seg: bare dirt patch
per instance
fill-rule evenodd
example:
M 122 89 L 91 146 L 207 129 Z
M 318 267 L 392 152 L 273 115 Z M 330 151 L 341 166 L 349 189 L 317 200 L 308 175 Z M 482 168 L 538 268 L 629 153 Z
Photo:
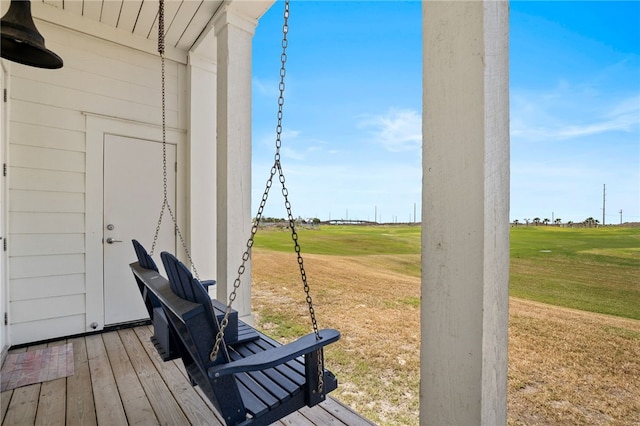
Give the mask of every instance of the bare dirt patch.
M 345 257 L 305 255 L 305 263 L 319 326 L 340 329 L 343 338 L 326 352 L 327 367 L 338 375 L 340 385 L 333 395 L 376 423 L 387 425 L 417 425 L 419 416 L 420 278 L 388 265 L 416 262 L 415 255 Z M 640 322 L 567 309 L 511 298 L 509 334 L 508 420 L 511 425 L 556 425 L 577 424 L 640 425 Z M 277 316 L 283 322 L 300 324 L 310 331 L 309 317 L 294 255 L 255 249 L 253 256 L 253 300 L 257 324 L 276 337 L 279 325 L 262 319 Z

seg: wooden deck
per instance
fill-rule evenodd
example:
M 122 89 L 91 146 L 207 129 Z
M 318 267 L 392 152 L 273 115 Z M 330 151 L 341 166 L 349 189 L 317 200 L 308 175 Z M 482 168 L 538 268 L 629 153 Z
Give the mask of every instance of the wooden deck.
M 150 326 L 141 326 L 53 342 L 48 347 L 73 342 L 75 374 L 69 377 L 27 386 L 4 392 L 0 395 L 2 425 L 123 425 L 127 424 L 156 425 L 222 425 L 219 416 L 199 390 L 190 385 L 181 361 L 162 362 L 150 341 L 152 333 Z M 331 397 L 324 402 L 312 408 L 307 407 L 288 416 L 275 424 L 280 425 L 351 425 L 356 426 L 373 424 Z M 9 351 L 11 352 L 41 349 L 47 344 Z

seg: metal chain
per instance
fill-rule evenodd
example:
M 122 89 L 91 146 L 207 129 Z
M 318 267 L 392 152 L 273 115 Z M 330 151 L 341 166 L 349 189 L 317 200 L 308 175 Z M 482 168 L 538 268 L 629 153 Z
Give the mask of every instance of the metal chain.
M 179 228 L 176 216 L 171 207 L 168 198 L 167 156 L 166 149 L 166 83 L 165 60 L 164 51 L 165 47 L 164 38 L 164 0 L 159 0 L 158 25 L 158 50 L 161 60 L 161 69 L 162 115 L 162 143 L 163 165 L 163 201 L 160 212 L 150 253 L 153 256 L 157 243 L 165 209 L 169 212 L 171 218 L 174 225 L 174 231 L 178 236 L 187 257 L 190 263 L 194 276 L 199 280 L 199 276 L 196 268 L 185 240 Z
M 288 38 L 287 37 L 289 29 L 288 25 L 290 0 L 284 0 L 284 20 L 282 29 L 283 35 L 282 46 L 278 106 L 274 162 L 261 199 L 255 219 L 252 224 L 250 236 L 246 244 L 246 249 L 242 256 L 242 261 L 233 284 L 233 289 L 229 296 L 229 301 L 219 328 L 215 343 L 210 354 L 210 360 L 214 361 L 217 359 L 224 336 L 224 332 L 227 326 L 232 304 L 237 296 L 237 291 L 241 283 L 241 278 L 245 271 L 247 262 L 250 258 L 255 236 L 261 221 L 270 190 L 273 184 L 273 179 L 277 172 L 282 188 L 282 193 L 290 227 L 302 281 L 313 329 L 317 340 L 321 339 L 319 332 L 303 260 L 295 226 L 295 222 L 288 197 L 288 190 L 285 184 L 285 179 L 280 160 L 281 139 L 283 130 L 282 126 L 284 99 Z M 324 373 L 322 350 L 318 350 L 318 392 L 322 394 Z

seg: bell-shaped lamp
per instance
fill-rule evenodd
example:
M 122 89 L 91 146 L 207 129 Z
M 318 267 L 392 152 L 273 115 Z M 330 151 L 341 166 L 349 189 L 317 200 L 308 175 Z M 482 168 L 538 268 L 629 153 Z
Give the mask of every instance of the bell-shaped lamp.
M 1 44 L 0 57 L 22 64 L 41 68 L 54 69 L 60 68 L 64 65 L 62 59 L 57 55 L 45 47 L 44 37 L 38 31 L 34 23 L 31 13 L 30 0 L 12 0 L 9 9 L 0 21 Z

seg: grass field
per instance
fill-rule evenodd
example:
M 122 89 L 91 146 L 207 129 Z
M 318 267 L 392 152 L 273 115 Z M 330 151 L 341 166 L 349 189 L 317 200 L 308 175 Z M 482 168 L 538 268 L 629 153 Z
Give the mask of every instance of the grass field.
M 511 230 L 510 295 L 531 300 L 587 311 L 613 315 L 640 320 L 640 228 L 607 227 L 593 228 L 571 228 L 520 226 Z
M 635 319 L 640 319 L 640 228 L 607 227 L 593 228 L 563 228 L 552 226 L 519 226 L 511 229 L 510 295 L 531 300 L 565 307 Z M 298 230 L 302 253 L 337 256 L 394 255 L 387 266 L 394 271 L 416 277 L 420 277 L 420 259 L 409 257 L 401 261 L 397 255 L 420 255 L 420 226 L 324 226 L 320 228 L 303 228 Z M 270 229 L 256 234 L 256 247 L 285 252 L 293 250 L 291 235 L 285 230 Z
M 510 424 L 610 424 L 631 425 L 640 423 L 640 317 L 640 228 L 617 228 L 568 229 L 542 226 L 511 228 L 511 280 L 510 295 L 508 412 Z M 420 226 L 361 227 L 357 226 L 325 226 L 298 230 L 317 317 L 321 327 L 338 328 L 343 338 L 327 350 L 327 366 L 338 375 L 340 385 L 335 396 L 378 424 L 387 425 L 417 425 L 419 408 L 420 300 Z M 258 327 L 285 342 L 309 331 L 309 320 L 290 234 L 285 230 L 270 228 L 258 232 L 253 255 L 253 306 Z
M 387 255 L 420 254 L 420 246 L 421 226 L 313 226 L 297 228 L 299 236 L 299 243 L 302 247 L 304 252 L 314 254 L 344 256 L 373 255 L 382 254 Z M 267 249 L 287 252 L 293 249 L 290 230 L 281 228 L 269 228 L 256 234 L 256 246 Z

